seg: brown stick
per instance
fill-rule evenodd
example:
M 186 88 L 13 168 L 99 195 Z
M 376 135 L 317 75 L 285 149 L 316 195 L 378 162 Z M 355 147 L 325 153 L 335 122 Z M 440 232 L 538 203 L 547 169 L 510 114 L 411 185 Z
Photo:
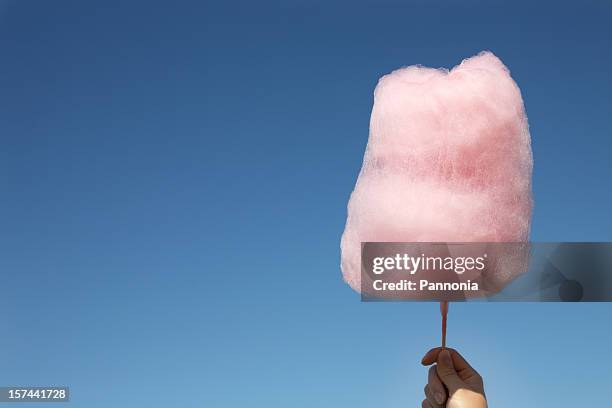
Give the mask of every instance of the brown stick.
M 446 348 L 446 339 L 447 323 L 448 305 L 448 301 L 444 301 L 440 302 L 440 309 L 442 317 L 442 348 Z

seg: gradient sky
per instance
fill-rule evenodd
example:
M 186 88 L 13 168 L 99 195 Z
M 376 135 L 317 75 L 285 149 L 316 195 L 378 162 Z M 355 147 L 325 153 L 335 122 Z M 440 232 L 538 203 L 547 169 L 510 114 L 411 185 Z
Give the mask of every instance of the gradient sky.
M 502 2 L 348 1 L 225 2 L 35 1 L 0 2 L 0 178 L 1 198 L 0 385 L 69 385 L 73 392 L 70 407 L 419 407 L 427 371 L 418 364 L 423 353 L 439 341 L 439 310 L 435 303 L 364 303 L 342 282 L 339 266 L 339 241 L 345 221 L 347 200 L 357 176 L 367 138 L 373 88 L 380 76 L 406 64 L 450 67 L 486 48 L 506 62 L 523 93 L 533 138 L 535 209 L 532 234 L 533 241 L 612 241 L 611 182 L 612 3 L 608 2 Z M 612 304 L 469 304 L 451 304 L 448 339 L 484 376 L 491 408 L 609 406 L 612 359 Z

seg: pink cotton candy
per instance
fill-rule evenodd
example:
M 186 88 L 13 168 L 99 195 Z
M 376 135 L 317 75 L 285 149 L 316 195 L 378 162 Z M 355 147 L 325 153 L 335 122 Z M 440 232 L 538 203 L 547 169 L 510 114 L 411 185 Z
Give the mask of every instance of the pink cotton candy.
M 341 244 L 342 256 L 341 267 L 345 280 L 355 290 L 360 291 L 361 242 L 522 242 L 528 240 L 532 205 L 531 183 L 532 157 L 528 125 L 520 90 L 501 61 L 491 52 L 484 52 L 465 60 L 450 71 L 413 66 L 400 69 L 382 77 L 375 90 L 370 125 L 370 133 L 361 171 L 348 205 L 348 216 Z

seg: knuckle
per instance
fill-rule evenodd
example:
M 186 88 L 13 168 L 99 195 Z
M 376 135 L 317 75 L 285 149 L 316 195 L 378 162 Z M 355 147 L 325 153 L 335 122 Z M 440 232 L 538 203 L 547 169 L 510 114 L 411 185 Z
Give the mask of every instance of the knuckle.
M 438 367 L 437 370 L 437 374 L 442 377 L 447 377 L 451 376 L 455 374 L 455 372 L 452 368 L 446 367 Z
M 438 373 L 437 375 L 437 370 L 436 366 L 431 366 L 428 373 L 428 383 L 430 384 L 439 382 L 438 378 L 437 380 Z
M 484 382 L 481 376 L 479 374 L 477 377 L 477 383 L 481 389 L 482 388 L 484 387 Z

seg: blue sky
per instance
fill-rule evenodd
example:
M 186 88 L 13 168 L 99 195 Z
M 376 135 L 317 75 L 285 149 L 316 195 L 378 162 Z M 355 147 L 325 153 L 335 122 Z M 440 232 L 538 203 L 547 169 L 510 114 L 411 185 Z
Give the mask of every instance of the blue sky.
M 0 100 L 1 272 L 0 385 L 68 385 L 73 389 L 71 407 L 419 407 L 427 374 L 418 361 L 439 339 L 439 310 L 434 303 L 364 303 L 343 283 L 339 269 L 339 242 L 346 214 L 346 204 L 362 162 L 374 87 L 379 76 L 404 65 L 452 66 L 486 48 L 506 62 L 523 93 L 533 138 L 535 208 L 532 233 L 533 241 L 611 241 L 611 136 L 612 6 L 603 2 L 468 2 L 428 5 L 424 1 L 302 2 L 155 2 L 3 1 L 0 10 Z M 611 304 L 477 304 L 451 304 L 448 338 L 483 374 L 492 408 L 607 406 L 612 356 L 606 351 L 612 339 Z

